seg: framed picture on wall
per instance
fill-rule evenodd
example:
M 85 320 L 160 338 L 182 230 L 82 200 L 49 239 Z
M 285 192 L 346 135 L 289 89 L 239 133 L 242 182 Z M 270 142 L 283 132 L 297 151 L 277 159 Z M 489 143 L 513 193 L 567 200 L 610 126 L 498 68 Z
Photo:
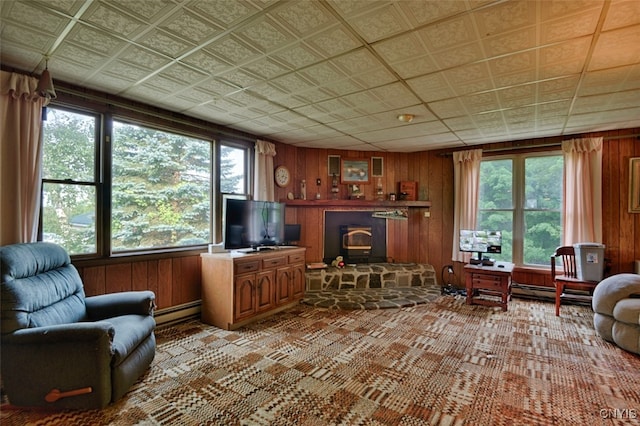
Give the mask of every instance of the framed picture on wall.
M 634 158 L 630 158 L 629 177 L 629 212 L 634 213 L 640 213 L 640 157 L 636 157 Z
M 341 174 L 340 172 L 341 183 L 346 184 L 355 184 L 359 183 L 362 184 L 370 182 L 370 161 L 367 159 L 343 159 L 341 161 Z

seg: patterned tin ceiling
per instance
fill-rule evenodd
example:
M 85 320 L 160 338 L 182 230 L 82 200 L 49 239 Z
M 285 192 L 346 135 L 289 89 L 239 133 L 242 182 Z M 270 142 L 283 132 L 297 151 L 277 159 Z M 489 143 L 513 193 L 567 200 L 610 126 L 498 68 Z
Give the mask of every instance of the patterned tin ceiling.
M 276 141 L 304 147 L 403 152 L 470 146 L 484 143 L 591 132 L 640 126 L 640 1 L 606 0 L 512 1 L 455 0 L 375 1 L 369 0 L 1 0 L 1 63 L 37 75 L 44 69 L 46 55 L 54 81 L 64 81 L 158 106 Z M 403 112 L 416 115 L 412 123 L 402 123 L 395 117 Z

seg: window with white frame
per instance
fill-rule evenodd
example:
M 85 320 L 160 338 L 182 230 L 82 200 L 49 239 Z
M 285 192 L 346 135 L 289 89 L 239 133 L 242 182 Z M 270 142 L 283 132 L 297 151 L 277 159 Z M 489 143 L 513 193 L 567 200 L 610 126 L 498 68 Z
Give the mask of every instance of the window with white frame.
M 550 256 L 560 244 L 562 234 L 561 215 L 562 198 L 563 156 L 556 152 L 541 154 L 525 154 L 483 159 L 480 174 L 480 187 L 477 229 L 502 231 L 503 240 L 502 253 L 493 255 L 497 260 L 508 261 L 519 265 L 548 266 Z

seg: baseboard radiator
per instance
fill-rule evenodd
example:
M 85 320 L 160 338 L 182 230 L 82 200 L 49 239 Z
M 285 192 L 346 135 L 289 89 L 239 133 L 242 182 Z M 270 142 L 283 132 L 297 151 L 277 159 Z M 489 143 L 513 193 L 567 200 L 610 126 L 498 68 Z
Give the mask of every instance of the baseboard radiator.
M 158 326 L 164 325 L 168 325 L 194 318 L 199 318 L 201 311 L 201 300 L 191 302 L 166 308 L 159 309 L 154 312 L 154 318 Z

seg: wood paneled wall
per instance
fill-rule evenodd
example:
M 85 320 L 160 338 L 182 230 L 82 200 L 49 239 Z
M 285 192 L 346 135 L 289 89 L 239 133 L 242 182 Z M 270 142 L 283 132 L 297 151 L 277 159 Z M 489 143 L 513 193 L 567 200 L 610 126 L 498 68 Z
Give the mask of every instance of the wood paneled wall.
M 389 255 L 397 262 L 420 262 L 434 265 L 439 279 L 442 267 L 451 263 L 453 220 L 453 168 L 451 156 L 438 151 L 429 151 L 414 153 L 389 153 L 297 148 L 289 145 L 277 144 L 277 150 L 274 165 L 286 164 L 292 172 L 293 181 L 289 188 L 276 188 L 276 199 L 286 199 L 288 191 L 299 197 L 301 180 L 306 179 L 308 197 L 313 197 L 318 188 L 323 199 L 330 198 L 331 180 L 327 170 L 328 155 L 338 155 L 344 158 L 369 158 L 373 156 L 383 157 L 384 165 L 383 185 L 385 193 L 397 191 L 397 181 L 412 180 L 419 182 L 419 199 L 432 201 L 431 209 L 411 209 L 410 221 L 388 221 Z M 200 258 L 198 253 L 181 254 L 159 258 L 122 258 L 88 262 L 77 261 L 88 295 L 102 294 L 116 291 L 150 289 L 156 292 L 158 308 L 168 308 L 200 299 Z M 585 137 L 600 136 L 605 137 L 603 157 L 603 204 L 605 256 L 610 259 L 610 273 L 633 272 L 633 261 L 640 258 L 640 214 L 628 213 L 629 157 L 640 157 L 640 128 L 581 135 Z M 302 245 L 307 246 L 307 262 L 322 260 L 322 210 L 312 208 L 287 208 L 287 223 L 302 223 Z M 550 285 L 548 271 L 519 269 L 514 273 L 514 281 L 524 284 Z M 559 143 L 564 137 L 485 145 L 482 149 L 520 149 L 541 144 Z M 456 285 L 463 286 L 462 264 L 455 263 Z M 375 187 L 371 184 L 364 187 L 366 198 L 373 199 Z M 346 185 L 340 185 L 340 198 L 346 198 Z M 315 180 L 321 178 L 321 186 L 316 189 Z M 425 210 L 431 214 L 429 218 L 424 217 Z

